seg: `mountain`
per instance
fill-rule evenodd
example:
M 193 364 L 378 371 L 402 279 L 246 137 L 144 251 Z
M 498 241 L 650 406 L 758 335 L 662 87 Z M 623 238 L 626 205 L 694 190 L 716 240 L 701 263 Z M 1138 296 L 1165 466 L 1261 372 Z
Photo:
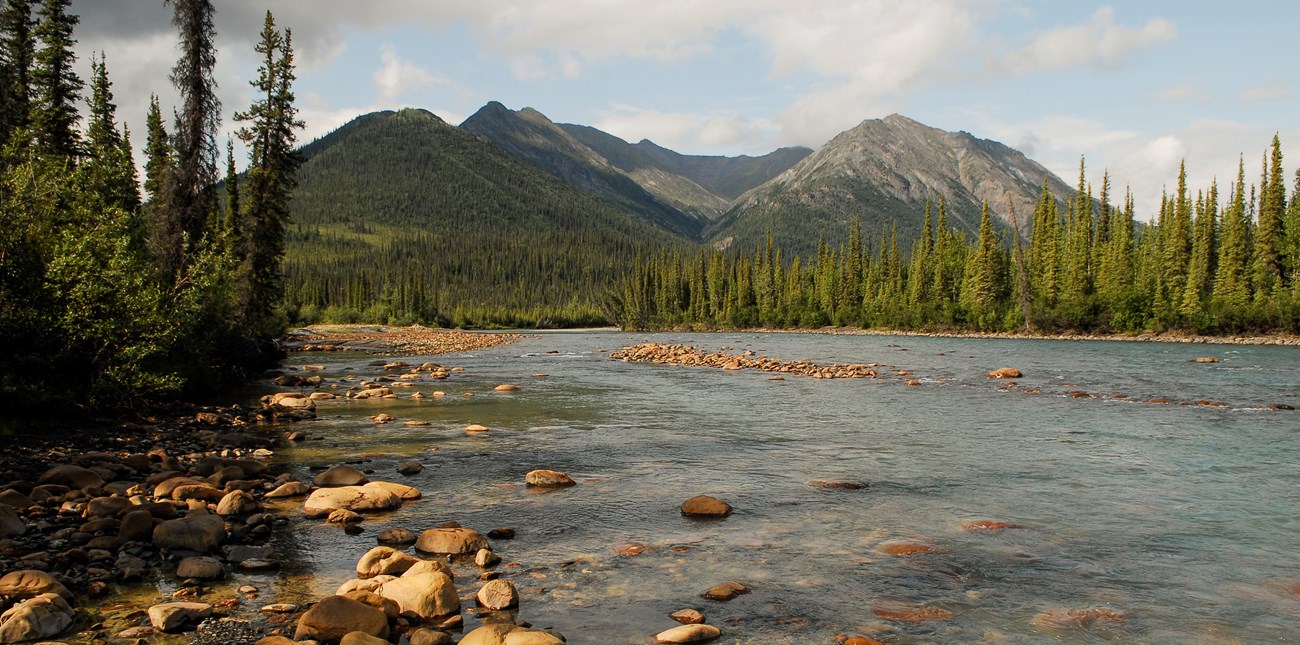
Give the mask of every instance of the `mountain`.
M 900 243 L 905 251 L 920 234 L 925 200 L 937 206 L 941 196 L 946 196 L 948 225 L 977 235 L 982 202 L 988 202 L 991 212 L 1008 225 L 1012 222 L 1008 199 L 1026 234 L 1035 202 L 1040 197 L 1044 180 L 1057 198 L 1066 199 L 1075 191 L 1041 165 L 1001 143 L 977 138 L 968 133 L 943 131 L 896 114 L 883 119 L 867 120 L 839 135 L 779 175 L 739 197 L 728 212 L 708 229 L 704 235 L 717 246 L 739 245 L 743 249 L 755 248 L 771 230 L 778 247 L 804 256 L 814 251 L 820 237 L 833 243 L 846 236 L 850 221 L 859 216 L 867 239 L 875 239 L 886 228 L 897 224 Z
M 390 307 L 395 311 L 418 311 L 423 320 L 445 319 L 456 308 L 489 307 L 523 309 L 591 301 L 638 255 L 687 243 L 501 151 L 498 147 L 423 110 L 407 109 L 366 114 L 304 147 L 297 188 L 291 202 L 292 223 L 286 239 L 286 292 L 290 307 L 345 308 L 360 312 L 372 307 Z
M 494 101 L 487 104 L 461 124 L 461 129 L 479 136 L 494 144 L 507 154 L 536 168 L 561 178 L 578 189 L 644 221 L 689 239 L 697 239 L 708 220 L 660 198 L 614 166 L 603 156 L 568 133 L 539 112 L 530 108 L 513 111 Z
M 781 148 L 769 154 L 757 157 L 743 155 L 735 157 L 684 155 L 660 146 L 646 139 L 634 144 L 590 126 L 560 124 L 561 128 L 602 155 L 613 165 L 631 176 L 648 189 L 663 175 L 676 175 L 689 180 L 690 185 L 700 188 L 711 197 L 708 201 L 721 206 L 709 219 L 717 218 L 729 205 L 731 200 L 773 178 L 813 152 L 810 148 L 800 147 Z

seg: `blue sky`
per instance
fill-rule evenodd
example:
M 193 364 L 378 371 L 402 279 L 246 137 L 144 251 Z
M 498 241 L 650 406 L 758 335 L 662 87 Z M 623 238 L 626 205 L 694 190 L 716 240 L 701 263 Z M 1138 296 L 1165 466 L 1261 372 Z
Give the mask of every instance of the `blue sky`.
M 960 130 L 1015 146 L 1073 184 L 1081 155 L 1095 184 L 1107 168 L 1117 186 L 1130 185 L 1147 217 L 1185 158 L 1193 188 L 1235 179 L 1238 156 L 1245 154 L 1248 181 L 1258 180 L 1260 156 L 1276 131 L 1286 151 L 1300 139 L 1299 6 L 1274 1 L 1093 3 L 999 0 L 856 1 L 724 0 L 483 0 L 471 2 L 312 0 L 218 1 L 218 80 L 227 117 L 222 133 L 235 130 L 228 116 L 251 100 L 247 80 L 255 73 L 252 46 L 267 7 L 294 33 L 299 69 L 298 95 L 309 141 L 366 112 L 410 106 L 426 108 L 457 124 L 491 99 L 515 109 L 532 106 L 556 121 L 592 125 L 633 142 L 645 137 L 680 152 L 698 154 L 761 154 L 783 145 L 817 146 L 863 120 L 896 112 L 941 129 Z M 169 8 L 160 0 L 74 0 L 73 11 L 82 15 L 78 51 L 86 68 L 92 51 L 106 51 L 122 117 L 140 134 L 150 92 L 175 105 L 166 74 L 177 55 Z

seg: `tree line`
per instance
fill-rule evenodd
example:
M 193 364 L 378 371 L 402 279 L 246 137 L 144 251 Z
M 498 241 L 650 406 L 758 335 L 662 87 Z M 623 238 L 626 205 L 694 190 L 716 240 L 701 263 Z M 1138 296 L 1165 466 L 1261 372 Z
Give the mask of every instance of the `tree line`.
M 168 78 L 181 98 L 169 131 L 156 95 L 147 118 L 143 195 L 133 159 L 131 133 L 118 121 L 105 52 L 94 56 L 89 89 L 75 71 L 74 32 L 80 19 L 69 12 L 70 0 L 4 0 L 0 8 L 0 339 L 0 398 L 19 405 L 66 401 L 105 404 L 198 388 L 257 365 L 268 357 L 266 339 L 283 329 L 280 301 L 283 236 L 297 164 L 295 133 L 300 127 L 293 96 L 294 66 L 290 30 L 278 28 L 268 11 L 256 50 L 261 56 L 254 103 L 235 117 L 242 125 L 237 134 L 251 151 L 243 179 L 238 182 L 231 144 L 227 144 L 225 192 L 220 194 L 217 133 L 221 107 L 216 93 L 214 8 L 211 0 L 171 0 L 172 23 L 178 31 L 180 56 Z
M 1108 172 L 1104 175 L 1097 195 L 1085 179 L 1082 161 L 1076 194 L 1063 203 L 1045 187 L 1033 213 L 1007 230 L 995 229 L 985 203 L 977 239 L 949 227 L 946 201 L 926 205 L 921 238 L 906 252 L 899 249 L 897 227 L 882 232 L 874 244 L 864 241 L 857 220 L 839 245 L 821 239 L 815 257 L 784 257 L 770 240 L 752 253 L 728 254 L 715 250 L 686 253 L 665 251 L 638 258 L 634 269 L 602 295 L 601 307 L 612 322 L 629 329 L 688 327 L 814 327 L 838 325 L 885 329 L 1058 332 L 1133 332 L 1179 330 L 1210 334 L 1300 330 L 1300 170 L 1288 200 L 1280 143 L 1276 135 L 1263 158 L 1259 184 L 1246 185 L 1244 160 L 1224 197 L 1216 182 L 1191 194 L 1182 165 L 1174 194 L 1164 194 L 1158 211 L 1149 222 L 1137 223 L 1131 191 L 1116 205 Z

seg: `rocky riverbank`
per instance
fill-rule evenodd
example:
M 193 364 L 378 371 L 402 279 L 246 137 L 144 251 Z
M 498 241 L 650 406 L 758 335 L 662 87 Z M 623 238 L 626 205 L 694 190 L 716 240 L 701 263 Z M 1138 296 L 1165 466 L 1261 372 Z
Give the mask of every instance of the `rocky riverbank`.
M 483 349 L 511 343 L 523 338 L 521 334 L 505 333 L 471 332 L 456 330 L 431 329 L 418 325 L 406 327 L 391 327 L 379 325 L 314 325 L 289 332 L 284 339 L 284 347 L 290 351 L 310 352 L 323 351 L 363 351 L 407 355 L 431 355 Z

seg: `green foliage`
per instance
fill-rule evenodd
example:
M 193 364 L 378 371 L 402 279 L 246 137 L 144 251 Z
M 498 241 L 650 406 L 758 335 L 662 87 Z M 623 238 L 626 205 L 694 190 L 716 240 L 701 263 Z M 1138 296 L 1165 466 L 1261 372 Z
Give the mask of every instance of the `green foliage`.
M 638 253 L 685 246 L 684 242 L 576 190 L 559 179 L 515 160 L 481 139 L 448 125 L 424 110 L 405 110 L 366 115 L 303 149 L 305 161 L 298 174 L 299 184 L 290 206 L 294 222 L 286 237 L 285 288 L 286 311 L 325 316 L 327 312 L 457 326 L 565 325 L 597 323 L 595 303 L 605 287 L 628 271 Z
M 947 202 L 941 198 L 935 230 L 930 229 L 929 207 L 910 259 L 899 256 L 896 230 L 883 230 L 876 254 L 862 252 L 857 222 L 842 228 L 848 239 L 847 248 L 822 239 L 805 264 L 798 255 L 782 264 L 783 249 L 773 247 L 774 234 L 752 254 L 703 251 L 693 257 L 667 252 L 645 255 L 632 272 L 609 289 L 601 303 L 609 319 L 626 328 L 811 327 L 829 324 L 906 329 L 1016 330 L 1030 323 L 1037 331 L 1120 332 L 1183 330 L 1204 333 L 1300 330 L 1300 304 L 1294 270 L 1277 272 L 1273 283 L 1258 280 L 1261 261 L 1251 245 L 1244 174 L 1240 173 L 1229 203 L 1220 210 L 1217 185 L 1189 199 L 1184 167 L 1180 171 L 1178 194 L 1163 202 L 1155 224 L 1135 226 L 1132 194 L 1127 194 L 1122 208 L 1110 204 L 1109 176 L 1103 180 L 1100 204 L 1095 204 L 1081 172 L 1080 184 L 1064 223 L 1057 215 L 1055 197 L 1045 188 L 1034 213 L 1032 239 L 1022 263 L 1018 232 L 1010 250 L 993 227 L 985 205 L 976 241 L 948 226 Z M 1300 263 L 1300 214 L 1293 194 L 1278 236 L 1276 267 L 1291 268 Z M 1275 141 L 1271 164 L 1266 162 L 1264 199 L 1274 208 L 1286 198 L 1271 187 L 1280 175 L 1280 152 Z

